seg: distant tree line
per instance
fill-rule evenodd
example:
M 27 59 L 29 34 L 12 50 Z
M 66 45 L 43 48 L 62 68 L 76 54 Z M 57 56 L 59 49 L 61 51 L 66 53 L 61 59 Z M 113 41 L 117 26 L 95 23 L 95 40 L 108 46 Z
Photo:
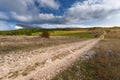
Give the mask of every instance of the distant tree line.
M 38 29 L 21 29 L 23 30 L 18 30 L 6 31 L 0 31 L 0 35 L 29 35 L 27 36 L 32 35 L 32 33 L 39 32 L 42 30 Z

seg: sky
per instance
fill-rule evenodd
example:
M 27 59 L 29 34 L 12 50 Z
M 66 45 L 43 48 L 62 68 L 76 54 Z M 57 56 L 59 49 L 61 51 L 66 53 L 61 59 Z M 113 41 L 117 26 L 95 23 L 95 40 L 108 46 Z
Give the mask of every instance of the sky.
M 73 27 L 77 28 L 79 27 L 104 26 L 119 26 L 120 24 L 120 0 L 0 0 L 0 30 L 10 30 L 19 29 L 22 27 L 17 25 L 17 24 L 28 25 L 32 27 L 36 27 L 51 28 L 60 28 Z

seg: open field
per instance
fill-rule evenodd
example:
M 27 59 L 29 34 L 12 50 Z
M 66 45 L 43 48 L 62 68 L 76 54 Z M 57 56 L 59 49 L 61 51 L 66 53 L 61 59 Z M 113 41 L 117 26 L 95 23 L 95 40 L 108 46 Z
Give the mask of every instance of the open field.
M 4 31 L 0 32 L 1 36 L 0 37 L 0 54 L 7 54 L 12 52 L 16 52 L 20 50 L 24 51 L 28 51 L 40 48 L 48 47 L 52 46 L 51 47 L 56 45 L 70 43 L 74 42 L 78 42 L 82 40 L 92 39 L 93 38 L 98 37 L 103 33 L 99 33 L 102 31 L 100 30 L 93 30 L 95 31 L 86 29 L 70 30 L 49 30 L 50 34 L 50 39 L 41 38 L 40 35 L 42 32 L 42 30 L 36 29 L 31 30 L 31 29 L 29 30 L 22 30 L 8 31 Z M 29 32 L 35 35 L 33 36 L 26 36 L 27 34 L 25 33 L 29 33 Z
M 0 0 L 0 80 L 120 80 L 120 0 Z
M 49 32 L 51 36 L 66 36 L 70 37 L 85 38 L 92 38 L 99 37 L 99 35 L 103 34 L 100 32 L 103 32 L 102 29 L 97 29 L 93 30 L 87 29 L 77 29 L 73 30 L 75 29 L 71 30 L 73 29 L 69 30 L 70 29 L 66 30 L 68 29 L 64 30 L 60 30 L 54 29 L 56 30 L 52 29 L 54 30 L 50 29 L 52 30 L 47 30 Z M 0 35 L 15 36 L 15 35 L 20 36 L 40 36 L 44 30 L 45 32 L 46 30 L 34 29 L 27 29 L 29 30 L 25 29 L 27 30 L 21 30 L 7 31 L 0 31 Z
M 52 80 L 120 80 L 120 68 L 119 70 L 120 66 L 120 38 L 119 33 L 120 35 L 120 30 L 118 29 L 116 30 L 112 30 L 108 31 L 106 35 L 104 40 L 100 41 L 98 45 L 93 49 L 92 49 L 90 53 L 89 51 L 88 54 L 90 54 L 92 52 L 94 55 L 93 54 L 92 58 L 87 58 L 90 56 L 86 54 L 85 59 L 84 58 L 76 63 L 76 64 L 72 65 L 74 66 L 65 71 L 57 77 L 54 79 Z
M 20 35 L 14 36 L 0 36 L 0 80 L 23 80 L 38 79 L 42 79 L 46 78 L 47 79 L 51 79 L 56 76 L 56 75 L 62 71 L 66 70 L 69 67 L 75 62 L 79 59 L 79 57 L 86 53 L 86 51 L 90 50 L 99 40 L 100 39 L 92 39 L 95 37 L 88 37 L 92 35 L 92 34 L 88 32 L 73 31 L 54 31 L 54 33 L 55 35 L 50 38 L 46 39 L 47 38 L 42 38 L 39 36 L 18 36 Z M 77 36 L 75 35 L 81 35 L 86 38 L 75 37 Z M 52 65 L 52 64 L 56 65 L 56 67 Z M 61 35 L 62 32 L 65 33 Z M 74 35 L 70 36 L 68 36 L 72 34 Z M 70 59 L 68 58 L 73 57 Z M 39 74 L 39 75 L 36 74 L 40 73 Z M 66 36 L 61 36 L 64 35 Z M 68 63 L 70 64 L 65 64 Z M 49 68 L 52 67 L 51 69 Z M 45 72 L 48 71 L 47 73 Z M 52 76 L 51 74 L 52 71 Z M 43 74 L 45 75 L 40 75 Z M 60 64 L 62 65 L 59 65 Z M 62 68 L 63 67 L 65 68 Z M 34 76 L 35 75 L 37 76 Z M 46 77 L 47 76 L 49 77 Z
M 95 79 L 102 80 L 119 80 L 119 72 L 116 72 L 120 65 L 119 60 L 120 47 L 119 49 L 120 43 L 119 36 L 113 36 L 115 35 L 111 29 L 110 31 L 106 30 L 104 31 L 105 37 L 104 41 L 100 39 L 102 38 L 94 38 L 95 36 L 99 37 L 103 30 L 88 30 L 84 32 L 79 30 L 74 30 L 76 31 L 58 31 L 50 32 L 54 34 L 50 38 L 46 39 L 47 38 L 42 38 L 39 36 L 0 36 L 0 80 L 50 80 L 54 78 L 53 80 L 97 80 Z M 115 33 L 118 35 L 119 33 L 118 29 Z M 80 35 L 84 35 L 81 38 Z M 96 44 L 99 42 L 98 46 Z M 114 69 L 112 68 L 116 68 L 116 70 Z M 95 47 L 94 48 L 94 49 L 91 48 Z M 98 41 L 101 40 L 100 42 Z M 91 50 L 90 52 L 88 51 Z
M 75 38 L 71 37 L 73 38 L 69 37 L 53 37 L 49 39 L 42 38 L 38 36 L 0 36 L 0 54 L 7 54 L 12 52 L 16 52 L 20 50 L 24 51 L 28 51 L 32 50 L 31 51 L 35 49 L 41 48 L 50 47 L 57 45 L 69 43 L 78 42 L 84 40 L 88 40 L 85 38 L 81 38 L 83 39 L 78 38 Z

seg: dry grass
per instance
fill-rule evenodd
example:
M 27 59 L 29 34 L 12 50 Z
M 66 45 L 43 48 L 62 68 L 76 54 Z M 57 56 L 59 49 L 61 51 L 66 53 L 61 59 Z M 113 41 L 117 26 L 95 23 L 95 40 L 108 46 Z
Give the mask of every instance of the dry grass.
M 120 68 L 119 70 L 120 66 L 120 40 L 119 36 L 120 32 L 118 31 L 114 32 L 116 31 L 111 31 L 107 33 L 106 38 L 106 39 L 101 41 L 94 49 L 95 53 L 96 53 L 93 57 L 88 60 L 82 61 L 81 60 L 77 62 L 74 66 L 65 71 L 61 74 L 59 75 L 55 78 L 52 80 L 120 80 Z
M 107 30 L 107 34 L 108 33 L 105 37 L 108 39 L 120 39 L 120 30 Z
M 0 54 L 4 54 L 9 53 L 12 51 L 16 51 L 16 52 L 20 50 L 26 51 L 30 51 L 35 49 L 47 47 L 51 47 L 56 45 L 70 43 L 80 41 L 85 39 L 74 38 L 66 37 L 55 37 L 48 39 L 38 37 L 34 37 L 30 36 L 32 37 L 22 36 L 7 36 L 3 37 L 5 36 L 0 36 Z
M 105 40 L 101 42 L 100 43 L 95 49 L 96 53 L 93 57 L 94 58 L 92 58 L 87 61 L 82 62 L 81 64 L 82 72 L 84 76 L 83 77 L 82 76 L 83 80 L 120 80 L 120 69 L 119 71 L 120 65 L 120 46 L 119 42 L 120 44 L 120 40 Z

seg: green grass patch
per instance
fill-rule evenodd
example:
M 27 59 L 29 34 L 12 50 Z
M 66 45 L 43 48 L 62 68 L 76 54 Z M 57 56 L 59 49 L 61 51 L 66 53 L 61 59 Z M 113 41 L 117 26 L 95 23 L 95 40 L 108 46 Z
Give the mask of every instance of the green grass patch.
M 94 38 L 94 35 L 92 34 L 88 34 L 90 33 L 86 31 L 88 30 L 47 30 L 50 34 L 50 36 L 66 36 L 71 37 L 84 38 Z M 24 30 L 20 30 L 6 31 L 0 31 L 0 35 L 10 35 L 23 36 L 27 35 L 28 36 L 40 36 L 44 30 L 36 29 L 22 29 Z
M 66 36 L 71 37 L 84 38 L 94 38 L 94 35 L 90 34 L 86 32 L 87 33 L 79 32 L 80 33 L 73 31 L 75 32 L 69 31 L 59 31 L 55 30 L 57 31 L 48 31 L 50 32 L 50 36 Z M 31 36 L 38 36 L 42 34 L 42 32 L 36 32 L 31 34 L 33 35 Z
M 68 32 L 62 31 L 64 32 L 60 31 L 62 32 L 55 32 L 50 34 L 53 36 L 67 36 L 72 37 L 85 38 L 94 38 L 94 35 L 87 33 L 77 33 L 73 32 L 75 33 Z
M 72 33 L 68 34 L 61 35 L 63 36 L 68 36 L 72 37 L 85 38 L 94 38 L 94 36 L 90 34 L 86 33 Z
M 43 33 L 41 32 L 36 32 L 31 34 L 33 35 L 31 36 L 39 36 Z

